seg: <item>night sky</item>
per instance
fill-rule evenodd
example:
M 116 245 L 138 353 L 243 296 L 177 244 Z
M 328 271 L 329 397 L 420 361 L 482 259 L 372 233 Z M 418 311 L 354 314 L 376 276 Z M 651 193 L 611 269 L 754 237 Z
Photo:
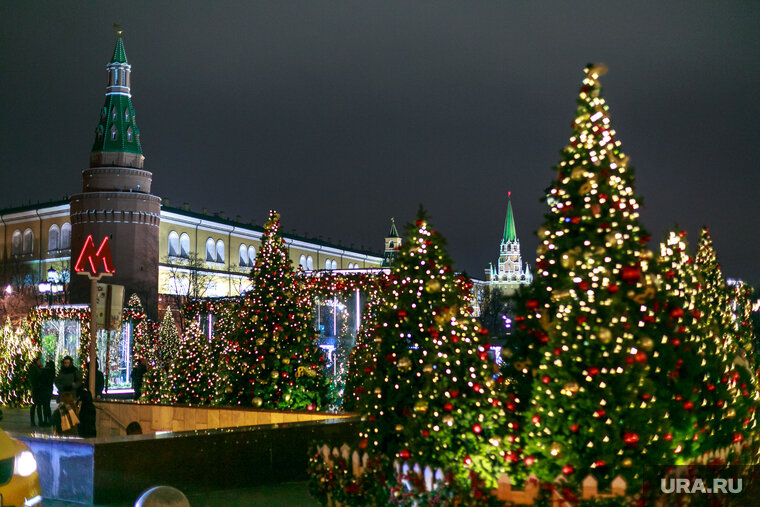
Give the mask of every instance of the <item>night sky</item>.
M 0 204 L 2 208 L 59 199 L 79 191 L 104 97 L 107 64 L 115 42 L 113 23 L 120 23 L 132 72 L 132 93 L 147 169 L 153 172 L 153 193 L 182 205 L 264 223 L 269 208 L 279 209 L 285 230 L 380 251 L 392 215 L 401 224 L 413 219 L 419 202 L 429 210 L 433 224 L 447 237 L 456 267 L 479 279 L 490 260 L 495 263 L 510 189 L 524 258 L 533 265 L 537 243 L 534 233 L 543 219 L 546 205 L 539 201 L 568 138 L 586 62 L 605 62 L 611 70 L 602 80 L 614 129 L 636 172 L 636 191 L 643 199 L 642 221 L 657 242 L 668 227 L 686 228 L 695 248 L 700 226 L 709 225 L 725 275 L 759 284 L 760 170 L 760 1 L 588 2 L 428 2 L 363 0 L 351 2 L 0 2 Z

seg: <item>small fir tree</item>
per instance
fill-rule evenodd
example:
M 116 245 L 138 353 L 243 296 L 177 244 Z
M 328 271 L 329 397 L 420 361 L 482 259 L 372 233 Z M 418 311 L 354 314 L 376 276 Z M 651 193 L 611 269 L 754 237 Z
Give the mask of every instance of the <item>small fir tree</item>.
M 324 373 L 325 360 L 316 342 L 317 335 L 312 325 L 310 299 L 296 277 L 280 232 L 279 214 L 271 210 L 251 275 L 252 287 L 244 296 L 236 314 L 225 331 L 220 333 L 222 345 L 219 390 L 216 397 L 220 403 L 260 407 L 316 410 L 326 408 L 327 388 Z
M 207 405 L 211 403 L 214 395 L 218 380 L 214 358 L 216 354 L 214 347 L 215 341 L 209 339 L 195 321 L 190 321 L 186 332 L 180 340 L 179 347 L 168 368 L 165 390 L 168 394 L 168 399 L 173 403 L 177 403 L 197 405 Z

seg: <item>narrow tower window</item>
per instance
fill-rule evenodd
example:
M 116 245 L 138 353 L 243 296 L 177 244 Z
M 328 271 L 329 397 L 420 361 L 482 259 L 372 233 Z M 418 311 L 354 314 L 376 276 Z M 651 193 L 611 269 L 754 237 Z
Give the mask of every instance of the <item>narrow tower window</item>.
M 117 130 L 115 126 L 112 126 L 111 131 L 111 140 L 114 141 L 117 139 Z
M 130 126 L 127 130 L 127 140 L 128 142 L 132 142 L 133 138 L 133 133 L 131 128 Z
M 126 110 L 125 111 L 125 121 L 128 122 L 130 121 L 130 113 L 128 109 Z

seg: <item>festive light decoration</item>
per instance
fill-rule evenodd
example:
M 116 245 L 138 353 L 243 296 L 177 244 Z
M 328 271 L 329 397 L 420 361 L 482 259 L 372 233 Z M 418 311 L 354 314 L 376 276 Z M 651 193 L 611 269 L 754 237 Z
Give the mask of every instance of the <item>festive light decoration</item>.
M 432 229 L 421 210 L 415 225 L 408 226 L 408 237 L 398 255 L 383 298 L 374 299 L 365 314 L 365 325 L 360 333 L 359 345 L 352 358 L 349 382 L 352 388 L 353 407 L 362 414 L 360 443 L 369 453 L 448 469 L 460 489 L 470 491 L 474 477 L 479 477 L 490 487 L 494 486 L 498 475 L 504 468 L 504 462 L 510 441 L 514 441 L 512 418 L 506 411 L 502 379 L 488 355 L 487 333 L 471 315 L 471 282 L 463 277 L 455 275 L 441 235 Z
M 606 484 L 614 477 L 621 474 L 632 491 L 640 487 L 642 465 L 662 463 L 670 453 L 670 444 L 661 437 L 672 428 L 666 403 L 658 403 L 652 383 L 658 357 L 656 316 L 659 309 L 652 301 L 656 290 L 651 264 L 652 255 L 644 246 L 649 238 L 638 222 L 639 200 L 633 191 L 633 172 L 612 127 L 599 81 L 606 68 L 589 65 L 580 91 L 572 135 L 556 168 L 557 175 L 545 197 L 550 210 L 539 232 L 537 275 L 527 295 L 523 295 L 515 328 L 523 340 L 532 344 L 525 360 L 533 365 L 522 370 L 536 370 L 524 430 L 527 469 L 549 483 L 562 473 L 576 486 L 590 473 Z
M 311 308 L 308 295 L 297 281 L 280 232 L 279 214 L 271 210 L 251 275 L 252 289 L 243 296 L 234 316 L 217 329 L 221 346 L 218 389 L 215 399 L 215 403 L 257 406 L 260 399 L 262 407 L 316 410 L 326 407 L 327 387 L 324 374 L 325 359 L 316 343 L 316 334 L 311 323 Z
M 32 337 L 37 336 L 29 332 L 28 324 L 18 328 L 13 328 L 9 318 L 0 329 L 0 405 L 15 407 L 31 405 L 31 394 L 28 375 L 31 364 L 40 351 L 39 340 Z

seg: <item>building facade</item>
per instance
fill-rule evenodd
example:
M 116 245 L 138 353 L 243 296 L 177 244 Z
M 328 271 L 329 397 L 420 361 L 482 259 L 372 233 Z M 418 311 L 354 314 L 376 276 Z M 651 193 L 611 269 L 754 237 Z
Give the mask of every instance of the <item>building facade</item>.
M 0 244 L 8 287 L 30 286 L 45 281 L 52 272 L 71 288 L 66 303 L 89 303 L 88 279 L 71 275 L 71 270 L 86 239 L 91 234 L 97 246 L 103 237 L 109 237 L 116 272 L 107 282 L 124 285 L 126 294 L 138 293 L 150 316 L 156 318 L 160 294 L 196 297 L 218 297 L 238 295 L 247 288 L 248 276 L 260 246 L 263 228 L 239 219 L 230 220 L 220 214 L 212 215 L 191 211 L 188 204 L 176 209 L 152 192 L 152 173 L 146 169 L 131 94 L 131 67 L 119 32 L 112 57 L 106 67 L 108 77 L 104 104 L 100 112 L 88 168 L 82 172 L 82 191 L 68 200 L 0 210 Z M 305 270 L 364 270 L 381 268 L 386 259 L 383 254 L 284 233 L 291 260 Z

